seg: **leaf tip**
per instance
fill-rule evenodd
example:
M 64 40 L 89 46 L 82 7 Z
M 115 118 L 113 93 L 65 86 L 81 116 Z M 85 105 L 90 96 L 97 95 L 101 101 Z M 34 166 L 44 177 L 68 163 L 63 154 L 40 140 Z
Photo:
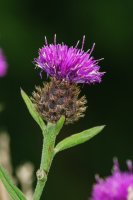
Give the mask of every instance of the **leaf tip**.
M 105 125 L 101 125 L 93 128 L 96 128 L 97 131 L 100 132 L 107 126 Z
M 107 126 L 105 125 L 101 125 L 100 128 L 101 126 L 101 130 L 102 130 Z
M 20 92 L 23 97 L 24 92 L 25 93 L 23 89 L 20 87 Z
M 65 116 L 63 114 L 60 119 L 61 120 L 64 122 L 65 120 Z

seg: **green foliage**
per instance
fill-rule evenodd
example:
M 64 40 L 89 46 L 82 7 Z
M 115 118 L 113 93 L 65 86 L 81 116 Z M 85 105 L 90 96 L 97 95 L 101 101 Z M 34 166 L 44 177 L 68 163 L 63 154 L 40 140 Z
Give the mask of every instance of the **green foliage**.
M 33 118 L 37 123 L 40 127 L 43 133 L 44 133 L 44 132 L 46 128 L 46 126 L 43 120 L 39 114 L 36 110 L 35 106 L 34 105 L 31 101 L 27 94 L 21 89 L 21 94 L 24 101 L 30 113 Z
M 64 124 L 65 120 L 65 116 L 62 116 L 58 121 L 55 126 L 55 132 L 57 136 L 60 132 L 60 131 L 62 128 Z
M 62 116 L 57 122 L 56 124 L 50 123 L 48 123 L 47 130 L 49 133 L 50 134 L 52 134 L 56 136 L 58 135 L 64 124 L 65 120 L 65 116 Z
M 62 140 L 60 143 L 59 142 L 55 148 L 55 154 L 61 151 L 75 146 L 83 143 L 89 140 L 102 131 L 105 126 L 98 126 L 93 128 L 92 128 L 79 133 L 78 133 L 66 138 L 67 139 Z
M 21 191 L 13 184 L 11 179 L 9 177 L 7 173 L 3 167 L 1 165 L 0 167 L 0 179 L 4 185 L 6 189 L 12 200 L 26 200 L 26 199 Z

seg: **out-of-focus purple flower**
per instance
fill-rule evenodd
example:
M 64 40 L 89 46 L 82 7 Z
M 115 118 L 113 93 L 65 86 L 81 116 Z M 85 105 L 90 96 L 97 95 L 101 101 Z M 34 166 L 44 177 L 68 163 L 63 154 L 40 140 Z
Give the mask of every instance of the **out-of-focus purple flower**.
M 2 49 L 0 47 L 0 77 L 4 77 L 6 75 L 8 66 L 6 60 Z
M 94 49 L 95 44 L 94 43 L 91 49 L 89 49 L 86 53 L 83 49 L 84 47 L 85 37 L 83 37 L 82 45 L 82 49 L 78 49 L 78 46 L 79 42 L 77 43 L 75 47 L 69 47 L 66 45 L 62 43 L 63 44 L 56 44 L 56 36 L 55 34 L 54 43 L 55 44 L 48 44 L 46 37 L 45 39 L 45 43 L 44 47 L 39 50 L 39 56 L 35 61 L 36 64 L 41 70 L 46 72 L 48 76 L 54 77 L 58 80 L 65 80 L 74 83 L 87 83 L 91 84 L 92 83 L 101 82 L 101 79 L 104 73 L 99 71 L 100 67 L 98 64 L 101 59 L 97 60 L 94 59 L 91 55 Z
M 133 199 L 133 173 L 132 169 L 133 169 L 131 161 L 127 161 L 128 171 L 123 171 L 125 172 L 120 171 L 119 166 L 119 164 L 117 160 L 115 160 L 113 169 L 113 173 L 112 175 L 107 177 L 104 179 L 97 178 L 97 182 L 93 187 L 92 195 L 91 200 L 129 200 Z M 132 194 L 132 199 L 131 197 Z

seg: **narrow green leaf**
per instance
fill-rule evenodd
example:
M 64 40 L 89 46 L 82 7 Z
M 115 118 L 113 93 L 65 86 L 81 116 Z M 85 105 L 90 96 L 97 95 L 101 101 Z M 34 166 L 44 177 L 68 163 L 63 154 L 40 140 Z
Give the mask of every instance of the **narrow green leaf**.
M 105 126 L 97 126 L 79 133 L 78 133 L 66 138 L 67 139 L 62 140 L 60 143 L 59 142 L 55 148 L 55 154 L 61 151 L 75 146 L 83 143 L 89 140 L 96 135 L 102 131 Z
M 48 123 L 47 128 L 47 132 L 53 135 L 57 136 L 62 128 L 65 121 L 65 116 L 61 116 L 61 117 L 57 122 L 56 124 L 50 123 Z
M 39 114 L 36 110 L 35 106 L 34 105 L 26 93 L 21 89 L 21 94 L 24 101 L 30 113 L 34 120 L 35 120 L 42 130 L 44 132 L 46 128 L 46 126 L 43 120 Z
M 12 200 L 26 200 L 26 199 L 21 191 L 13 184 L 6 171 L 1 165 L 0 167 L 0 179 L 5 187 Z
M 54 130 L 56 135 L 58 135 L 64 124 L 65 120 L 65 116 L 61 116 L 61 117 L 56 124 Z

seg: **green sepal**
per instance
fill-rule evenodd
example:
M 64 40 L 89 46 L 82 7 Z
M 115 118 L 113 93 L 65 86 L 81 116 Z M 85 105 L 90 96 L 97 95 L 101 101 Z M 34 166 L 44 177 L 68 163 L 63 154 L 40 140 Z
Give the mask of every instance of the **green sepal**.
M 65 116 L 61 116 L 61 117 L 57 122 L 54 128 L 54 129 L 56 136 L 58 135 L 64 124 L 65 120 Z
M 40 127 L 43 133 L 45 132 L 46 126 L 43 120 L 37 111 L 34 105 L 26 93 L 21 89 L 21 94 L 24 101 L 30 113 L 33 118 L 37 123 Z
M 56 124 L 52 123 L 48 123 L 47 127 L 47 131 L 49 135 L 50 134 L 57 136 L 62 128 L 64 124 L 65 120 L 65 116 L 61 116 L 61 117 L 57 122 Z
M 12 200 L 26 200 L 26 199 L 22 192 L 14 185 L 12 181 L 9 177 L 5 169 L 1 166 L 0 167 L 0 179 L 5 187 Z
M 79 133 L 78 133 L 66 138 L 57 144 L 54 150 L 55 152 L 55 154 L 66 149 L 70 148 L 83 143 L 86 142 L 102 131 L 105 126 L 96 126 L 98 127 L 94 127 L 90 129 L 83 131 Z

